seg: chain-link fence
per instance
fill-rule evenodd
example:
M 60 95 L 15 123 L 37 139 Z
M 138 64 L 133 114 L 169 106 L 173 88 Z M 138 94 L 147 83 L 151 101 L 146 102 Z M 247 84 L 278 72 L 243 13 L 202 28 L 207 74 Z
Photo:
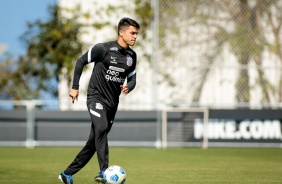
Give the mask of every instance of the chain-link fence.
M 158 103 L 190 106 L 195 105 L 223 107 L 281 107 L 282 97 L 282 33 L 281 28 L 282 20 L 282 0 L 276 0 L 162 0 L 140 0 L 116 2 L 109 0 L 101 1 L 89 0 L 85 2 L 77 1 L 75 2 L 83 7 L 81 9 L 89 13 L 87 20 L 90 25 L 95 24 L 101 25 L 83 35 L 92 44 L 109 39 L 117 38 L 115 34 L 109 34 L 116 26 L 117 19 L 126 16 L 131 17 L 139 22 L 141 27 L 137 42 L 133 49 L 138 53 L 138 82 L 133 95 L 129 95 L 125 98 L 121 97 L 120 109 L 154 109 Z M 65 7 L 74 5 L 66 0 L 59 0 L 60 4 Z M 81 95 L 85 95 L 88 83 L 81 85 Z M 67 90 L 65 98 L 60 100 L 68 100 Z M 69 87 L 65 86 L 61 91 Z
M 236 0 L 232 1 L 228 0 L 166 0 L 158 2 L 159 20 L 159 31 L 158 74 L 158 96 L 161 102 L 168 103 L 177 104 L 181 103 L 238 106 L 249 106 L 250 104 L 263 105 L 269 105 L 273 106 L 282 101 L 282 50 L 281 46 L 282 42 L 281 22 L 282 14 L 282 1 L 274 0 Z

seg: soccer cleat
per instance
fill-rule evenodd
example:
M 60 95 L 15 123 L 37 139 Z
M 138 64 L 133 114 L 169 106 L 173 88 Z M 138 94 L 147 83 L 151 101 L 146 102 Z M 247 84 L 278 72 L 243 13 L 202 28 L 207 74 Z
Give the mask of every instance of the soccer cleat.
M 105 183 L 103 177 L 104 171 L 101 171 L 97 174 L 100 174 L 93 179 L 98 183 L 100 183 L 104 184 Z
M 73 180 L 72 175 L 66 175 L 63 171 L 58 177 L 59 180 L 60 178 L 61 182 L 63 182 L 65 184 L 73 184 Z

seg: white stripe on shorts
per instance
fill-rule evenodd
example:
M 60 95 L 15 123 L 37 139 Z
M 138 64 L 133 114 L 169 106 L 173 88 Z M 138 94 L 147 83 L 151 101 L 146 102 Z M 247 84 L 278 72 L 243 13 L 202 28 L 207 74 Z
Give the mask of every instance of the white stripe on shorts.
M 98 117 L 102 117 L 101 116 L 98 112 L 94 111 L 91 109 L 90 108 L 90 113 Z

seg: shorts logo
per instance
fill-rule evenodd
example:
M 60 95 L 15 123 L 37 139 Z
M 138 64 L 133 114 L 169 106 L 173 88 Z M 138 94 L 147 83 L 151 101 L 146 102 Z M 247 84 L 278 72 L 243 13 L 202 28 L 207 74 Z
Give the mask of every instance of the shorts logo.
M 128 66 L 132 66 L 133 60 L 129 55 L 127 58 L 127 64 Z
M 101 110 L 103 110 L 103 105 L 100 103 L 96 103 L 96 109 Z

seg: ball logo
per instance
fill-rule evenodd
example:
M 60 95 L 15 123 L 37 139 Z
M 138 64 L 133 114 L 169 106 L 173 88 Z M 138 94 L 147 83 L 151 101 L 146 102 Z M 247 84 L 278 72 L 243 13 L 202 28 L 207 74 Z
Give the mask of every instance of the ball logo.
M 113 175 L 109 178 L 113 181 L 117 182 L 119 180 L 119 176 L 116 174 Z
M 120 168 L 120 172 L 123 174 L 125 174 L 125 172 L 123 168 Z
M 129 55 L 127 58 L 127 64 L 128 66 L 132 66 L 133 60 Z

